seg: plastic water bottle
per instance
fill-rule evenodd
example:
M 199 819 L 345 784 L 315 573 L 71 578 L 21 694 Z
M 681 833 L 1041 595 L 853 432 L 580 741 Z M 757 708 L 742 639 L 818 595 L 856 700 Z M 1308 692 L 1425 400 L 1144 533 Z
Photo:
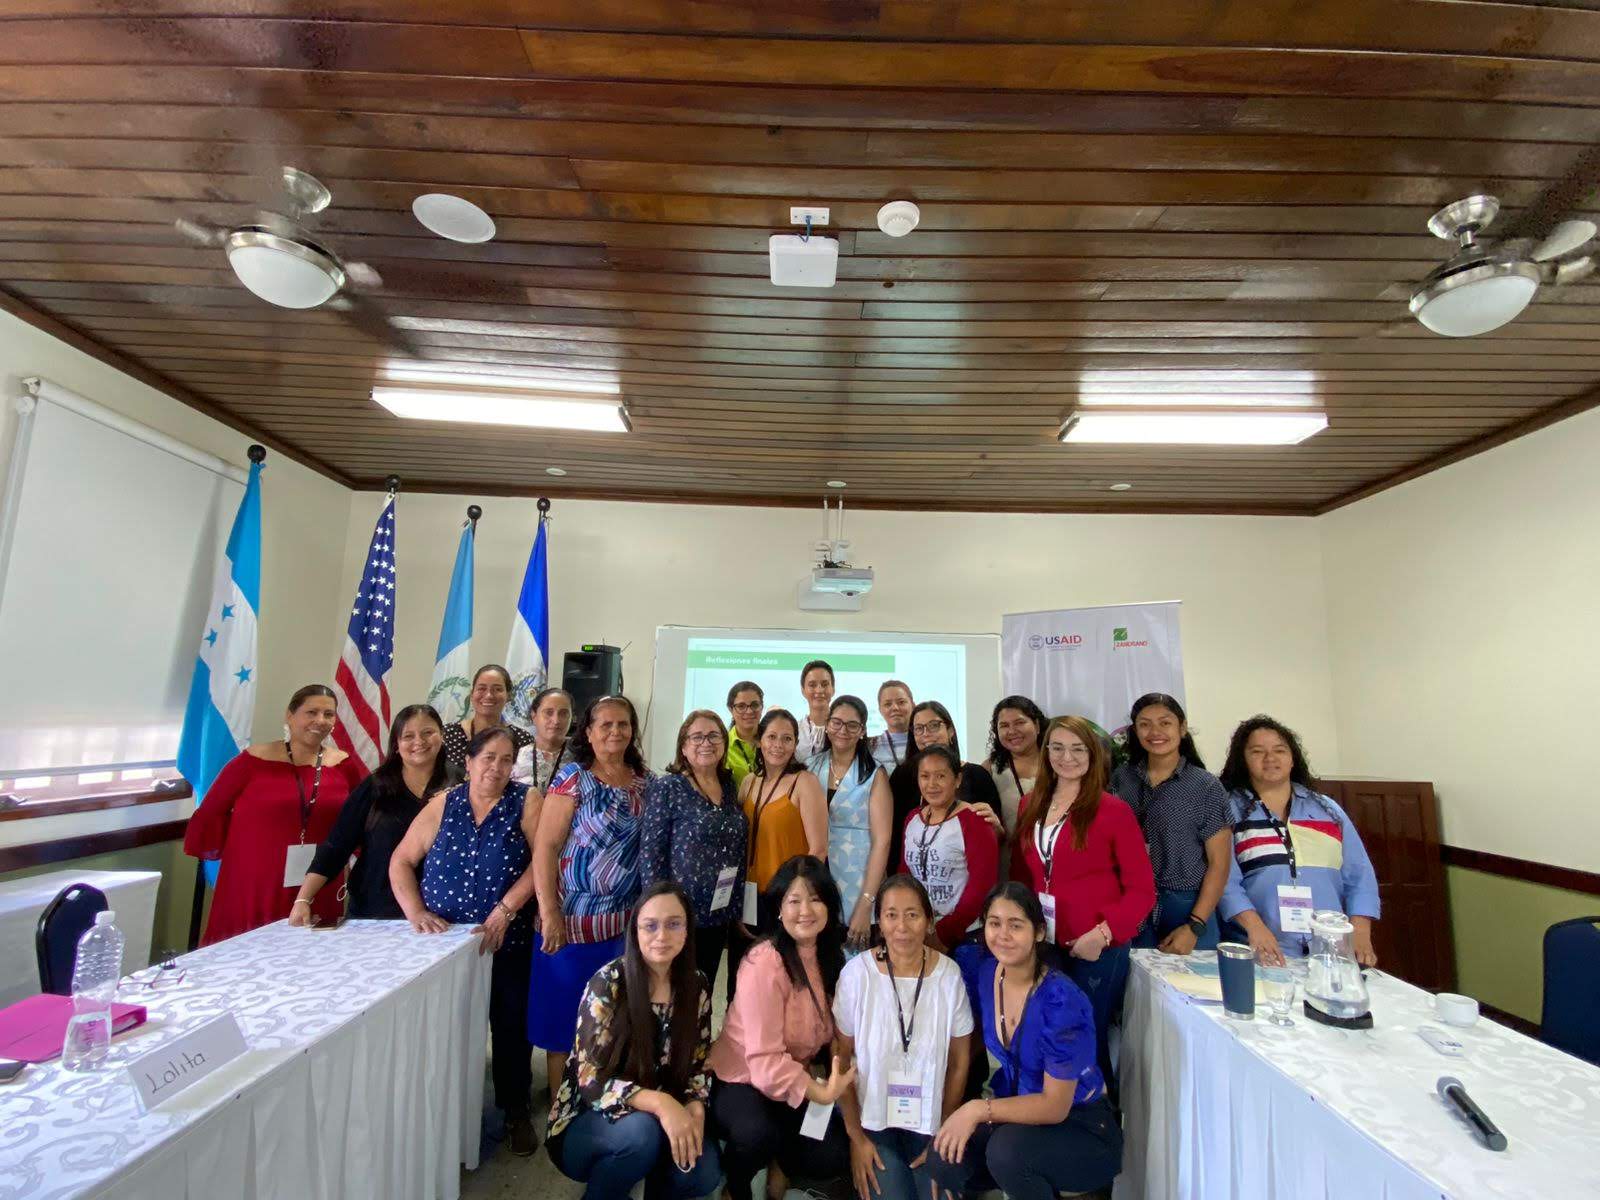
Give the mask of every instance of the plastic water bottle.
M 97 914 L 94 925 L 82 935 L 78 944 L 72 982 L 73 1012 L 67 1027 L 62 1056 L 62 1067 L 75 1071 L 97 1070 L 107 1056 L 111 1037 L 112 1007 L 121 973 L 125 939 L 114 923 L 114 912 L 107 910 Z

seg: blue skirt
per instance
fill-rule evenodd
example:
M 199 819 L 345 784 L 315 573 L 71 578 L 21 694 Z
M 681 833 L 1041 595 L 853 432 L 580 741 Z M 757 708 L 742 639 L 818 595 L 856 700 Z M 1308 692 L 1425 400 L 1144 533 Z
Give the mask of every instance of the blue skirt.
M 569 943 L 552 955 L 542 952 L 542 935 L 535 935 L 530 983 L 528 1013 L 528 1036 L 533 1045 L 549 1052 L 570 1053 L 574 1044 L 579 1006 L 588 983 L 597 970 L 623 953 L 625 940 L 623 936 L 596 943 Z

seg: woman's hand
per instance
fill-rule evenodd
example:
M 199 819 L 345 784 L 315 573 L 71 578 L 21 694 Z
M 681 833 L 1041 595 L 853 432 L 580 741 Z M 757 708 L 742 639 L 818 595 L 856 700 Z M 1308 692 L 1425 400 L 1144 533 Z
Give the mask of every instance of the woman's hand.
M 962 1163 L 966 1146 L 977 1126 L 982 1121 L 985 1111 L 983 1102 L 974 1100 L 964 1103 L 944 1121 L 933 1140 L 933 1146 L 942 1159 L 950 1163 Z
M 297 898 L 293 903 L 288 919 L 289 925 L 293 927 L 308 927 L 317 923 L 317 918 L 313 912 L 310 900 L 306 898 Z
M 1086 932 L 1075 939 L 1070 948 L 1070 955 L 1085 961 L 1096 961 L 1109 945 L 1111 939 L 1103 923 Z
M 824 1105 L 835 1104 L 838 1099 L 854 1082 L 857 1070 L 853 1064 L 848 1070 L 842 1072 L 840 1056 L 836 1055 L 832 1057 L 831 1071 L 827 1080 L 811 1079 L 807 1085 L 806 1098 L 812 1102 Z
M 694 1151 L 696 1160 L 703 1154 L 706 1111 L 703 1102 L 694 1099 L 684 1106 L 694 1124 Z
M 450 922 L 446 921 L 430 911 L 423 909 L 416 915 L 408 918 L 413 929 L 420 933 L 428 934 L 444 932 L 450 928 Z
M 1272 931 L 1259 918 L 1245 925 L 1249 944 L 1258 959 L 1266 965 L 1281 966 L 1285 964 L 1284 956 Z
M 496 953 L 502 944 L 511 920 L 510 912 L 501 904 L 497 903 L 482 923 L 471 931 L 475 935 L 482 935 L 478 950 L 480 955 Z
M 850 949 L 858 952 L 866 949 L 870 939 L 871 923 L 871 908 L 863 895 L 857 902 L 848 927 L 846 946 Z
M 1352 945 L 1358 964 L 1363 967 L 1376 967 L 1377 957 L 1373 946 L 1370 925 L 1361 923 L 1355 924 L 1352 937 Z
M 1189 955 L 1194 949 L 1197 937 L 1192 928 L 1185 923 L 1171 931 L 1158 945 L 1158 949 L 1165 953 L 1180 955 Z
M 986 802 L 975 802 L 971 807 L 995 832 L 1003 844 L 1007 836 L 1007 832 L 1000 816 Z
M 860 1200 L 870 1200 L 871 1195 L 881 1193 L 876 1173 L 885 1169 L 875 1144 L 863 1133 L 852 1137 L 850 1143 L 851 1175 Z
M 541 922 L 541 948 L 543 953 L 554 954 L 566 945 L 564 915 L 558 911 L 552 912 L 541 908 L 540 918 Z
M 683 1171 L 691 1170 L 698 1159 L 696 1121 L 683 1105 L 673 1098 L 663 1094 L 657 1102 L 656 1116 L 668 1141 L 674 1163 Z

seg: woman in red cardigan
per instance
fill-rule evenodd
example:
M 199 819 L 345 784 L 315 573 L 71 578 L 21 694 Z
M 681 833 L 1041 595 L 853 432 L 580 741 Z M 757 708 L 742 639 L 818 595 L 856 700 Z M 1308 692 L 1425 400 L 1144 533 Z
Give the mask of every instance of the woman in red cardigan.
M 1108 1027 L 1120 1009 L 1129 967 L 1129 945 L 1156 901 L 1153 872 L 1140 826 L 1127 803 L 1106 791 L 1110 768 L 1108 752 L 1090 724 L 1080 717 L 1057 717 L 1046 728 L 1042 761 L 1033 791 L 1024 802 L 1015 831 L 1011 857 L 1012 877 L 1039 893 L 1050 938 L 1067 951 L 1068 974 L 1088 996 L 1094 1012 L 1101 1070 L 1109 1084 L 1113 1077 L 1107 1046 Z
M 927 891 L 937 917 L 928 939 L 937 949 L 947 952 L 962 941 L 965 934 L 977 921 L 985 895 L 996 885 L 999 865 L 998 841 L 994 830 L 971 804 L 959 798 L 962 763 L 953 749 L 938 744 L 918 753 L 913 762 L 922 804 L 906 818 L 903 842 L 903 859 L 898 869 L 915 877 Z

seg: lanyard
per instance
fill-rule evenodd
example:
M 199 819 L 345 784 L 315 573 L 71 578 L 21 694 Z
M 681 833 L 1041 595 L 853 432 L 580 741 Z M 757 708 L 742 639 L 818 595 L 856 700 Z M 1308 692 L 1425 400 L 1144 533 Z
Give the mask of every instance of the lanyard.
M 1042 819 L 1034 827 L 1035 846 L 1043 865 L 1044 887 L 1046 891 L 1050 890 L 1054 856 L 1060 835 L 1064 826 L 1070 818 L 1070 808 L 1053 827 L 1046 829 Z
M 319 746 L 315 762 L 312 790 L 308 801 L 297 766 L 293 761 L 290 743 L 284 740 L 286 757 L 296 784 L 300 807 L 301 823 L 300 843 L 304 845 L 310 818 L 318 797 L 323 763 L 323 748 Z
M 747 858 L 747 868 L 753 869 L 760 823 L 766 807 L 777 799 L 775 795 L 778 788 L 790 773 L 786 772 L 777 776 L 769 790 L 763 795 L 760 788 L 759 776 L 755 790 L 757 798 L 751 822 L 749 852 Z
M 564 741 L 556 755 L 549 772 L 540 788 L 541 791 L 546 789 L 561 765 L 562 760 L 568 747 Z M 537 773 L 539 749 L 535 743 L 535 782 L 538 783 Z
M 901 762 L 901 757 L 893 739 L 893 732 L 886 729 L 884 735 L 887 744 L 890 751 L 893 764 L 897 767 Z M 906 735 L 909 743 L 909 731 Z
M 917 1006 L 926 970 L 927 960 L 927 950 L 924 946 L 911 1008 L 911 1019 L 908 1025 L 895 979 L 892 960 L 885 949 L 884 959 L 889 979 L 891 991 L 895 998 L 899 1031 L 903 1054 L 909 1056 L 909 1049 L 913 1037 Z
M 1292 837 L 1288 828 L 1276 817 L 1268 806 L 1257 796 L 1257 802 L 1260 803 L 1274 832 L 1282 842 L 1287 856 L 1290 875 L 1292 881 L 1297 879 L 1297 859 Z M 1285 818 L 1292 823 L 1292 807 L 1293 795 L 1292 790 L 1285 811 Z
M 1020 1062 L 1017 1056 L 1014 1036 L 1008 1036 L 1008 1026 L 1005 1007 L 1005 968 L 1001 966 L 998 973 L 998 1027 L 1002 1047 L 1005 1051 L 1007 1072 L 1012 1086 L 1012 1095 L 1020 1093 Z M 1030 1002 L 1040 983 L 1040 978 L 1036 975 L 1023 1002 L 1022 1010 L 1018 1014 L 1016 1031 L 1019 1035 Z
M 942 827 L 953 814 L 954 804 L 937 824 L 929 821 L 927 808 L 922 809 L 918 815 L 923 824 L 924 829 L 917 842 L 918 865 L 918 877 L 926 886 L 931 847 L 936 840 Z

